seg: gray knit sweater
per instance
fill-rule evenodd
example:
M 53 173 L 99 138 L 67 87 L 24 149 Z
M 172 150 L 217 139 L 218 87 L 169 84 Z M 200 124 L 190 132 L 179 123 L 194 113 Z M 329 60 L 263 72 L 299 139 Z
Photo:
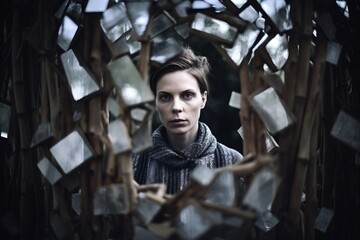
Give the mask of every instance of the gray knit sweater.
M 193 169 L 198 165 L 202 165 L 212 169 L 232 164 L 242 159 L 242 155 L 237 151 L 218 142 L 206 124 L 199 122 L 199 133 L 196 141 L 180 152 L 172 149 L 167 145 L 166 134 L 166 130 L 164 126 L 157 127 L 152 136 L 153 146 L 142 153 L 134 154 L 133 159 L 133 164 L 134 178 L 140 184 L 165 183 L 168 194 L 173 194 L 182 189 L 187 183 Z

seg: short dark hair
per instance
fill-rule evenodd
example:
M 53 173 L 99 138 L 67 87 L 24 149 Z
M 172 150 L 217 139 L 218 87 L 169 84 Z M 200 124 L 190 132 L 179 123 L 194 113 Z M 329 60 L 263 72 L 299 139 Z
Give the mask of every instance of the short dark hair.
M 186 70 L 190 74 L 197 80 L 202 95 L 205 91 L 209 92 L 209 86 L 207 76 L 210 70 L 210 64 L 205 56 L 196 55 L 190 47 L 187 46 L 183 48 L 182 53 L 177 56 L 169 61 L 165 65 L 155 72 L 150 81 L 150 87 L 154 94 L 156 94 L 156 87 L 157 83 L 161 77 L 168 73 L 176 72 L 177 71 Z

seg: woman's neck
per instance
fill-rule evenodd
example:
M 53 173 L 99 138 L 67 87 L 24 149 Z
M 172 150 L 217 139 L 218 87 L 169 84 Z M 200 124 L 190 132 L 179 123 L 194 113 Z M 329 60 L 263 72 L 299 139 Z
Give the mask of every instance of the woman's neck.
M 178 134 L 180 135 L 172 134 L 168 134 L 167 136 L 169 143 L 169 144 L 174 150 L 181 151 L 194 142 L 195 142 L 198 134 L 198 126 L 195 127 L 197 128 L 192 129 L 193 131 L 188 132 L 184 134 Z

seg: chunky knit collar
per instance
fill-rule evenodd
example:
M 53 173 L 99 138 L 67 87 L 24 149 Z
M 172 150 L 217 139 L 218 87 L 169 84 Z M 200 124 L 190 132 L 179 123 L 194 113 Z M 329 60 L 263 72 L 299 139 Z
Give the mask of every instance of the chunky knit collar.
M 153 146 L 149 153 L 149 157 L 150 157 L 158 162 L 175 169 L 192 168 L 196 166 L 200 160 L 209 155 L 214 153 L 217 145 L 217 141 L 211 131 L 206 124 L 199 122 L 198 135 L 197 140 L 181 151 L 178 151 L 170 148 L 170 147 L 167 143 L 166 128 L 162 125 L 155 130 L 152 136 L 153 140 Z

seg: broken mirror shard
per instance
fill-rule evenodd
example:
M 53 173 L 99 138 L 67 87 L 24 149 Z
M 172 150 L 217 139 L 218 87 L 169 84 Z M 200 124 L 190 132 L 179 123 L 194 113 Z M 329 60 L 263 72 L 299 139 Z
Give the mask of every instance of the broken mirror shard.
M 11 110 L 11 106 L 7 104 L 0 102 L 0 136 L 3 138 L 8 138 L 9 128 L 10 124 Z
M 329 208 L 322 207 L 318 215 L 315 220 L 315 224 L 314 227 L 320 231 L 324 233 L 326 233 L 328 227 L 334 215 L 334 211 L 331 209 L 327 209 Z
M 113 185 L 103 186 L 99 188 L 94 199 L 93 207 L 94 215 L 106 215 L 125 214 L 129 212 L 129 208 L 128 197 L 126 191 L 126 186 L 123 184 L 111 184 Z
M 136 207 L 136 215 L 140 222 L 146 225 L 151 222 L 154 217 L 159 211 L 161 209 L 161 205 L 152 199 L 148 197 L 147 197 L 146 193 L 140 192 L 139 194 L 139 198 Z
M 270 168 L 264 168 L 257 173 L 252 181 L 250 186 L 243 200 L 243 204 L 250 207 L 254 209 L 259 213 L 267 211 L 271 206 L 273 200 L 277 191 L 279 183 L 279 178 L 276 174 L 274 170 Z
M 150 17 L 150 11 L 151 1 L 149 0 L 144 0 L 140 1 L 126 1 L 125 4 L 127 9 L 127 13 L 132 25 L 135 32 L 139 37 L 143 36 L 146 30 Z
M 242 19 L 251 23 L 255 22 L 259 17 L 259 13 L 250 5 L 249 5 L 241 12 L 240 13 L 238 16 Z
M 118 119 L 113 121 L 109 124 L 108 129 L 109 133 L 108 134 L 110 141 L 112 145 L 114 155 L 115 154 L 117 154 L 125 152 L 131 150 L 132 146 L 131 147 L 131 142 L 127 128 L 125 124 L 122 120 Z
M 90 159 L 93 155 L 92 151 L 88 145 L 81 135 L 78 130 L 75 130 L 72 132 L 52 147 L 50 149 L 51 154 L 52 154 L 59 165 L 62 169 L 65 174 L 69 173 L 73 170 L 78 167 L 86 161 Z
M 134 153 L 138 153 L 152 146 L 152 138 L 151 133 L 152 135 L 152 130 L 151 121 L 146 121 L 148 122 L 143 122 L 137 131 L 133 134 L 132 141 L 133 148 L 132 150 Z M 151 119 L 150 117 L 147 119 Z
M 59 28 L 58 32 L 57 43 L 64 51 L 67 51 L 69 48 L 78 29 L 78 25 L 69 17 L 65 15 L 63 19 L 62 23 Z
M 202 13 L 196 13 L 193 21 L 191 25 L 191 31 L 195 34 L 208 38 L 217 42 L 225 44 L 228 46 L 232 46 L 233 42 L 234 42 L 238 32 L 236 27 L 230 25 L 226 22 L 218 19 L 213 18 Z
M 187 12 L 188 10 L 191 6 L 191 2 L 188 0 L 181 2 L 175 6 L 175 10 L 177 14 L 180 18 L 183 18 L 188 16 L 188 12 Z
M 37 128 L 32 138 L 31 142 L 30 147 L 33 147 L 45 141 L 54 137 L 54 133 L 50 123 L 48 122 L 44 123 L 41 123 Z
M 266 212 L 258 213 L 258 218 L 255 223 L 256 226 L 262 230 L 262 231 L 267 232 L 274 228 L 279 222 L 279 220 L 268 210 L 264 211 Z
M 267 152 L 270 153 L 272 152 L 280 146 L 278 144 L 268 131 L 265 131 L 265 144 Z M 242 138 L 243 139 L 244 139 L 243 132 L 243 130 L 241 126 L 237 131 Z
M 281 35 L 277 34 L 276 36 L 269 41 L 265 47 L 271 58 L 278 70 L 282 69 L 288 58 L 289 53 L 288 52 L 288 42 L 286 34 Z
M 72 208 L 78 216 L 79 214 L 80 216 L 81 210 L 81 192 L 76 192 L 78 193 L 73 193 L 72 195 L 71 204 Z
M 160 40 L 154 39 L 152 47 L 152 51 L 151 60 L 160 64 L 164 64 L 165 63 L 172 58 L 180 54 L 182 50 L 181 45 L 173 38 L 169 38 L 165 40 Z
M 272 134 L 278 133 L 289 126 L 294 123 L 294 118 L 292 115 L 283 104 L 281 100 L 273 88 L 269 88 L 251 97 L 249 100 L 250 103 L 261 119 L 266 127 L 270 132 Z
M 342 49 L 342 45 L 335 42 L 328 42 L 327 45 L 326 57 L 326 61 L 334 65 L 337 65 L 340 54 Z
M 120 116 L 121 114 L 120 110 L 120 106 L 117 100 L 110 96 L 109 96 L 107 100 L 107 104 L 109 111 L 112 116 L 116 118 Z
M 61 59 L 69 86 L 73 97 L 75 101 L 77 101 L 94 93 L 100 89 L 100 88 L 88 70 L 84 66 L 84 64 L 81 64 L 79 59 L 73 51 L 72 49 L 71 49 L 61 54 Z
M 123 101 L 126 106 L 132 106 L 146 102 L 149 102 L 154 100 L 153 94 L 149 87 L 142 78 L 138 71 L 136 67 L 129 56 L 126 55 L 122 57 L 112 61 L 108 64 L 108 68 L 116 84 L 119 89 L 119 93 Z
M 190 35 L 190 28 L 188 24 L 189 23 L 182 23 L 184 24 L 180 24 L 174 27 L 175 31 L 184 39 L 188 38 Z
M 147 115 L 148 111 L 144 109 L 140 108 L 134 108 L 132 109 L 131 109 L 130 113 L 131 119 L 137 122 L 143 122 L 145 118 Z
M 351 147 L 357 151 L 360 151 L 360 121 L 359 121 L 347 113 L 342 110 L 341 110 L 338 115 L 334 124 L 331 130 L 331 135 L 337 139 L 338 140 Z
M 174 26 L 175 22 L 175 20 L 165 11 L 164 11 L 158 15 L 153 19 L 151 31 L 151 38 L 153 38 L 157 36 L 165 31 L 170 28 Z
M 191 8 L 194 10 L 198 10 L 211 9 L 212 6 L 208 3 L 206 1 L 200 0 L 197 0 L 193 1 Z
M 37 165 L 37 166 L 42 174 L 48 181 L 51 185 L 53 185 L 58 181 L 59 181 L 62 176 L 62 175 L 52 163 L 45 157 L 42 160 L 41 159 Z
M 254 24 L 248 24 L 244 31 L 244 32 L 238 34 L 235 40 L 234 45 L 230 48 L 223 46 L 222 47 L 230 58 L 235 66 L 239 66 L 248 53 L 249 51 L 253 46 L 259 36 L 261 32 Z
M 199 205 L 194 203 L 190 203 L 181 210 L 174 220 L 174 225 L 183 236 L 187 239 L 196 239 L 200 237 L 213 227 L 220 219 L 221 222 L 221 214 L 211 214 L 214 212 L 207 211 Z
M 276 27 L 278 32 L 281 33 L 292 29 L 292 23 L 290 17 L 290 5 L 286 4 L 285 0 L 257 0 L 260 4 L 265 13 L 266 13 Z
M 224 171 L 217 175 L 216 177 L 210 186 L 205 196 L 205 202 L 222 205 L 223 206 L 232 206 L 235 200 L 235 186 L 233 173 L 229 171 Z
M 229 102 L 229 106 L 235 108 L 240 109 L 241 105 L 241 94 L 234 91 L 232 91 Z
M 201 165 L 200 165 L 196 167 L 191 174 L 191 179 L 199 184 L 203 186 L 205 186 L 209 185 L 212 180 L 214 179 L 215 175 L 214 171 L 213 170 Z
M 104 12 L 107 8 L 109 0 L 89 0 L 86 6 L 85 11 L 86 12 L 90 13 L 95 12 Z
M 278 91 L 281 92 L 283 88 L 285 80 L 285 72 L 284 70 L 280 70 L 274 73 L 271 71 L 269 67 L 265 64 L 264 65 L 264 72 L 262 77 L 265 82 L 271 87 L 272 87 Z
M 126 8 L 123 2 L 121 2 L 107 9 L 102 15 L 102 19 L 100 20 L 100 24 L 107 38 L 113 42 L 120 38 L 121 36 L 132 29 L 132 26 L 127 14 Z

